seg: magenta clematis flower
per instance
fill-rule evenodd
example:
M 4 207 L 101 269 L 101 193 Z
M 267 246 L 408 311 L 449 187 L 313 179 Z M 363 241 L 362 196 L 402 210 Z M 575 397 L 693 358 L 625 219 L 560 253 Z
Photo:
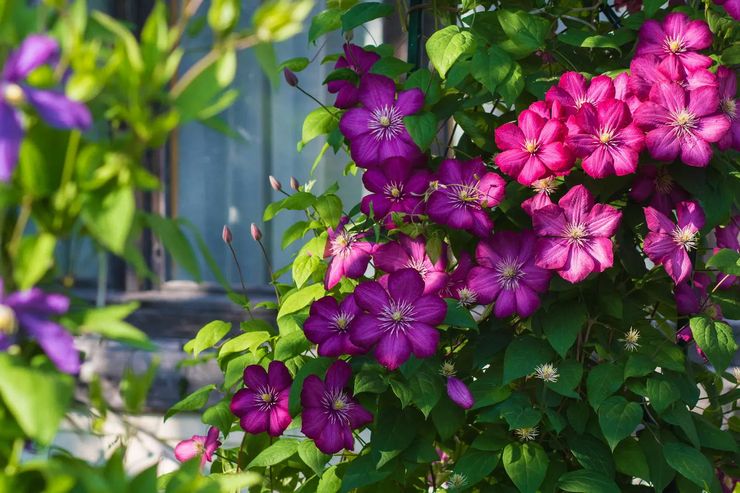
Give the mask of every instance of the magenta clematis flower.
M 537 210 L 553 203 L 549 196 L 557 189 L 558 184 L 553 177 L 550 177 L 535 181 L 532 185 L 532 189 L 535 191 L 535 195 L 523 201 L 521 205 L 522 209 L 530 216 Z
M 730 15 L 734 20 L 740 21 L 740 0 L 714 0 L 714 3 L 723 7 L 729 16 Z
M 378 246 L 373 256 L 375 266 L 388 273 L 409 268 L 416 270 L 420 274 L 425 285 L 424 294 L 437 293 L 446 285 L 448 277 L 446 270 L 446 248 L 444 244 L 442 253 L 436 262 L 432 262 L 426 252 L 426 240 L 422 237 L 412 238 L 402 233 L 395 242 L 391 242 Z M 387 286 L 388 279 L 386 275 L 380 282 Z
M 587 174 L 594 178 L 602 178 L 612 175 L 622 176 L 636 172 L 640 149 L 641 150 L 644 140 L 644 134 L 632 121 L 631 113 L 626 103 L 615 99 L 611 99 L 602 102 L 595 106 L 586 102 L 574 117 L 574 125 L 578 133 L 569 135 L 567 142 L 577 157 L 583 158 L 582 167 Z
M 83 104 L 69 99 L 61 92 L 33 88 L 24 82 L 28 75 L 38 67 L 55 62 L 59 55 L 59 47 L 56 40 L 44 35 L 31 35 L 24 40 L 18 49 L 9 55 L 0 78 L 0 181 L 9 181 L 17 163 L 20 145 L 24 135 L 21 118 L 21 113 L 18 109 L 27 103 L 34 107 L 43 121 L 54 128 L 67 129 L 74 128 L 84 130 L 90 127 L 92 118 L 88 108 Z
M 669 64 L 670 59 L 647 55 L 633 58 L 630 64 L 631 75 L 628 80 L 628 85 L 631 92 L 641 101 L 649 99 L 650 92 L 653 86 L 660 83 L 669 83 L 674 82 L 689 90 L 695 90 L 707 86 L 716 88 L 718 84 L 716 76 L 706 69 L 697 69 L 688 73 L 682 65 Z
M 722 151 L 731 148 L 740 152 L 740 116 L 738 112 L 740 105 L 735 97 L 737 89 L 736 73 L 732 70 L 724 66 L 720 66 L 717 71 L 718 86 L 720 101 L 720 106 L 724 115 L 730 122 L 730 128 L 718 142 L 718 146 Z
M 305 380 L 301 391 L 302 417 L 302 432 L 314 441 L 319 450 L 327 454 L 334 454 L 344 449 L 353 450 L 354 446 L 353 429 L 362 428 L 373 421 L 373 415 L 360 405 L 347 388 L 350 379 L 352 375 L 350 365 L 342 360 L 337 360 L 329 367 L 324 382 L 317 375 L 309 375 Z
M 232 399 L 230 406 L 231 412 L 240 419 L 240 425 L 246 432 L 254 434 L 265 432 L 274 437 L 281 435 L 289 425 L 292 419 L 289 412 L 288 404 L 292 380 L 290 373 L 282 361 L 271 361 L 267 373 L 261 365 L 250 365 L 244 369 L 244 379 L 245 387 L 236 392 Z
M 349 220 L 345 215 L 340 221 L 336 229 L 328 228 L 328 238 L 324 254 L 325 258 L 332 257 L 325 278 L 325 286 L 327 290 L 338 284 L 342 277 L 355 278 L 361 277 L 367 268 L 374 248 L 374 244 L 360 240 L 362 235 L 347 230 L 346 226 Z
M 349 294 L 340 304 L 333 296 L 326 296 L 316 301 L 311 305 L 310 314 L 303 327 L 308 340 L 318 345 L 318 355 L 325 357 L 337 357 L 345 354 L 350 355 L 364 354 L 364 349 L 353 344 L 350 339 L 349 334 L 353 321 L 361 312 L 353 294 Z
M 643 203 L 647 203 L 654 208 L 666 215 L 670 215 L 672 211 L 679 202 L 689 199 L 689 194 L 680 185 L 676 184 L 668 171 L 668 166 L 659 167 L 652 165 L 641 165 L 639 169 L 630 191 L 630 197 L 636 201 Z
M 359 99 L 362 107 L 349 109 L 341 118 L 339 128 L 350 144 L 351 156 L 358 166 L 367 168 L 378 165 L 387 159 L 395 157 L 400 157 L 413 161 L 422 153 L 411 138 L 403 123 L 403 117 L 418 112 L 424 105 L 424 93 L 417 88 L 399 92 L 397 96 L 395 84 L 392 79 L 377 74 L 367 74 L 361 78 L 359 89 Z
M 208 431 L 206 436 L 194 435 L 190 439 L 179 442 L 174 449 L 174 453 L 177 460 L 181 462 L 185 462 L 196 457 L 201 457 L 201 468 L 208 462 L 212 461 L 214 452 L 221 446 L 221 442 L 218 440 L 219 436 L 219 430 L 212 426 Z
M 394 226 L 391 213 L 396 212 L 412 216 L 424 214 L 424 197 L 429 185 L 431 175 L 425 170 L 415 169 L 413 163 L 401 158 L 392 158 L 385 161 L 377 168 L 373 168 L 364 173 L 362 180 L 365 187 L 371 193 L 363 197 L 361 203 L 361 211 L 369 216 L 371 209 L 377 219 L 385 219 L 386 227 L 390 228 Z
M 395 370 L 409 358 L 412 353 L 418 358 L 427 358 L 435 355 L 440 335 L 435 326 L 441 324 L 445 317 L 447 305 L 438 295 L 424 295 L 424 283 L 419 273 L 412 269 L 402 269 L 389 275 L 387 289 L 377 282 L 365 282 L 356 287 L 355 292 L 358 304 L 367 312 L 356 317 L 350 336 L 355 344 L 365 347 L 375 346 L 375 356 L 381 364 L 391 370 Z
M 459 257 L 457 264 L 454 270 L 449 276 L 446 287 L 442 290 L 441 295 L 446 298 L 457 299 L 462 306 L 471 306 L 477 303 L 477 294 L 469 288 L 467 281 L 468 274 L 475 265 L 470 254 L 466 252 L 462 252 Z
M 719 226 L 715 228 L 715 235 L 717 247 L 712 250 L 715 255 L 721 249 L 731 249 L 740 252 L 740 216 L 733 216 L 728 225 L 723 227 Z M 727 275 L 724 273 L 720 273 L 717 278 L 721 281 L 719 287 L 721 289 L 731 289 L 738 281 L 738 277 L 734 275 Z
M 497 146 L 504 151 L 495 156 L 495 162 L 504 173 L 514 178 L 523 185 L 530 185 L 536 180 L 550 176 L 566 174 L 571 168 L 573 160 L 570 152 L 564 143 L 567 133 L 567 127 L 561 122 L 555 119 L 546 120 L 531 110 L 523 110 L 518 117 L 518 125 L 513 123 L 507 123 L 495 129 L 495 141 Z
M 710 47 L 712 42 L 712 35 L 708 26 L 704 21 L 692 20 L 685 13 L 677 12 L 672 12 L 661 22 L 654 20 L 648 20 L 642 26 L 639 33 L 639 38 L 636 48 L 636 56 L 655 55 L 661 58 L 666 58 L 669 63 L 682 65 L 687 72 L 712 66 L 712 59 L 695 51 Z
M 698 313 L 707 300 L 708 294 L 708 289 L 712 281 L 710 276 L 701 272 L 695 272 L 691 283 L 687 280 L 677 285 L 674 290 L 674 295 L 677 307 L 677 313 L 680 315 L 686 315 Z
M 481 241 L 476 248 L 476 260 L 479 266 L 472 269 L 468 277 L 468 285 L 478 296 L 478 302 L 486 304 L 494 302 L 494 316 L 503 318 L 516 314 L 522 317 L 528 317 L 536 311 L 540 304 L 539 293 L 546 292 L 551 276 L 551 272 L 535 265 L 535 237 L 532 231 L 526 230 L 518 233 L 507 231 L 496 232 L 490 240 Z
M 662 213 L 651 207 L 644 208 L 647 225 L 649 230 L 644 240 L 643 250 L 651 261 L 658 265 L 662 265 L 677 285 L 686 279 L 692 270 L 692 264 L 688 252 L 696 248 L 698 243 L 697 235 L 705 223 L 704 212 L 696 201 L 684 201 L 677 204 L 677 225 Z
M 718 112 L 719 100 L 717 88 L 703 87 L 689 92 L 676 83 L 661 83 L 654 86 L 650 93 L 650 101 L 645 102 L 635 111 L 634 120 L 639 126 L 647 131 L 646 144 L 651 156 L 662 161 L 672 161 L 678 157 L 687 165 L 698 167 L 704 167 L 708 165 L 712 155 L 710 143 L 719 141 L 731 125 L 726 117 Z
M 360 78 L 369 72 L 372 67 L 380 58 L 378 54 L 364 49 L 354 44 L 347 43 L 343 45 L 344 55 L 339 57 L 334 67 L 336 69 L 349 69 L 356 73 Z M 349 108 L 356 105 L 359 100 L 359 89 L 354 81 L 346 80 L 334 80 L 327 83 L 328 93 L 337 94 L 337 96 L 334 106 L 341 109 Z
M 562 197 L 557 204 L 544 207 L 535 212 L 532 217 L 535 232 L 538 237 L 536 248 L 536 263 L 539 267 L 554 270 L 564 279 L 572 283 L 580 282 L 592 272 L 602 272 L 613 265 L 613 246 L 610 238 L 615 233 L 621 219 L 622 213 L 613 207 L 605 204 L 595 204 L 593 196 L 583 185 L 577 185 Z
M 608 76 L 603 75 L 594 77 L 589 83 L 579 72 L 566 72 L 561 77 L 557 85 L 550 88 L 546 94 L 546 101 L 551 105 L 553 117 L 564 119 L 574 114 L 586 103 L 597 104 L 603 101 L 614 98 L 615 91 L 612 79 Z
M 0 350 L 5 350 L 20 337 L 27 337 L 36 341 L 49 358 L 60 371 L 70 374 L 78 374 L 80 367 L 79 352 L 75 349 L 73 336 L 60 324 L 51 320 L 50 317 L 62 315 L 69 310 L 69 299 L 63 295 L 52 293 L 46 293 L 38 288 L 8 294 L 4 294 L 3 281 L 0 277 Z
M 630 87 L 630 82 L 632 77 L 625 72 L 622 72 L 613 79 L 613 83 L 615 91 L 614 98 L 627 103 L 631 113 L 634 114 L 634 112 L 641 103 L 640 99 L 636 96 Z
M 464 229 L 480 237 L 490 236 L 493 226 L 493 222 L 485 210 L 497 205 L 502 201 L 505 190 L 505 182 L 498 174 L 488 172 L 480 157 L 466 162 L 452 159 L 448 159 L 442 162 L 435 176 L 438 186 L 427 202 L 427 213 L 432 221 L 458 229 Z
M 462 380 L 454 376 L 448 376 L 447 378 L 446 389 L 448 396 L 456 405 L 464 409 L 470 409 L 474 404 L 474 399 L 471 392 Z

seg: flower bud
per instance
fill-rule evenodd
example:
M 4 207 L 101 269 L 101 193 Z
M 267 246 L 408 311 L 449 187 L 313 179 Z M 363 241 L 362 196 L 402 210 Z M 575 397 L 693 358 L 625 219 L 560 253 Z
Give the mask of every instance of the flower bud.
M 296 191 L 300 191 L 299 190 L 300 185 L 298 181 L 295 177 L 291 177 L 290 180 L 290 188 Z
M 456 377 L 450 376 L 447 380 L 447 393 L 449 397 L 455 404 L 464 409 L 468 409 L 472 407 L 474 403 L 474 399 L 470 391 L 462 381 Z
M 288 85 L 292 87 L 294 87 L 298 85 L 299 81 L 295 73 L 289 69 L 285 68 L 283 72 L 284 78 Z
M 233 240 L 233 236 L 231 231 L 229 227 L 226 225 L 223 226 L 222 235 L 222 240 L 227 244 L 231 244 Z
M 258 226 L 254 223 L 252 223 L 251 226 L 251 234 L 254 240 L 258 242 L 260 242 L 260 241 L 262 237 L 262 233 Z
M 279 180 L 277 180 L 274 176 L 270 175 L 269 177 L 269 181 L 271 186 L 274 190 L 278 192 L 282 190 L 282 185 Z

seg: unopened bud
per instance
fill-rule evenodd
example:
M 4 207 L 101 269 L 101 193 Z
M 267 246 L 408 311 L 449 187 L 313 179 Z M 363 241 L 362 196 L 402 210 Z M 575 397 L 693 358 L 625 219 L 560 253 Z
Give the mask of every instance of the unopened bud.
M 230 229 L 227 225 L 224 225 L 223 228 L 222 233 L 222 237 L 223 241 L 227 244 L 231 244 L 233 239 L 232 233 Z
M 300 185 L 298 181 L 295 177 L 291 177 L 290 180 L 290 188 L 296 191 L 300 191 L 299 190 Z
M 251 234 L 254 240 L 258 242 L 260 242 L 260 241 L 262 237 L 262 233 L 258 226 L 254 223 L 252 223 L 251 226 Z
M 279 180 L 277 180 L 274 176 L 270 175 L 269 177 L 269 181 L 272 188 L 276 191 L 281 191 L 282 189 L 282 185 Z
M 294 87 L 298 85 L 299 81 L 295 73 L 289 69 L 285 68 L 283 72 L 284 78 L 288 85 Z

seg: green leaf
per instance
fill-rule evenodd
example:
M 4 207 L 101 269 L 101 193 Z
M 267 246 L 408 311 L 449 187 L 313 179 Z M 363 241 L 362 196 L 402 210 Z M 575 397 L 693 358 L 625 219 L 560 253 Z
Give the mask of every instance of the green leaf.
M 546 382 L 545 385 L 556 392 L 567 397 L 576 398 L 580 398 L 579 394 L 574 391 L 581 381 L 583 370 L 581 364 L 573 360 L 566 360 L 561 362 L 558 368 L 559 377 L 557 382 Z
M 164 419 L 165 421 L 177 413 L 185 411 L 193 411 L 201 409 L 208 401 L 209 396 L 212 391 L 216 389 L 216 384 L 209 384 L 198 389 L 187 396 L 183 399 L 172 406 L 165 414 Z
M 463 487 L 467 488 L 476 484 L 491 474 L 499 463 L 499 454 L 475 449 L 468 449 L 459 459 L 455 465 L 453 474 L 462 474 L 467 479 Z
M 487 48 L 479 48 L 475 53 L 472 59 L 471 70 L 471 75 L 480 83 L 493 94 L 513 69 L 514 63 L 509 54 L 498 47 L 494 45 Z
M 431 412 L 432 421 L 442 440 L 446 440 L 451 437 L 465 425 L 465 411 L 454 403 L 449 399 L 441 399 Z
M 736 276 L 740 275 L 740 253 L 734 250 L 728 249 L 722 249 L 715 254 L 706 262 L 706 266 L 714 268 L 726 274 L 736 275 Z
M 628 437 L 619 444 L 613 452 L 614 462 L 616 466 L 616 470 L 625 475 L 642 479 L 647 481 L 650 476 L 649 470 L 647 464 L 647 459 L 644 452 L 640 446 L 638 441 L 632 437 Z
M 347 493 L 353 491 L 357 488 L 377 483 L 381 481 L 390 475 L 394 468 L 394 463 L 387 464 L 380 468 L 376 468 L 376 461 L 372 455 L 366 454 L 351 461 L 343 474 L 342 479 L 341 493 Z
M 383 375 L 383 370 L 380 368 L 368 368 L 356 373 L 354 381 L 354 394 L 356 395 L 362 393 L 373 393 L 378 394 L 384 392 L 388 385 Z
M 250 469 L 256 467 L 265 467 L 277 464 L 286 460 L 295 454 L 298 450 L 300 441 L 296 439 L 286 438 L 280 438 L 267 448 L 258 454 L 249 464 L 247 468 Z
M 588 374 L 586 387 L 589 404 L 596 410 L 598 409 L 600 404 L 608 397 L 621 388 L 623 381 L 624 370 L 622 364 L 606 362 L 596 366 Z
M 502 458 L 504 469 L 509 477 L 521 493 L 536 493 L 543 481 L 545 477 L 549 463 L 547 455 L 540 445 L 536 443 L 520 443 L 515 442 L 507 444 L 503 452 Z
M 615 482 L 598 472 L 584 469 L 566 473 L 561 476 L 558 481 L 558 486 L 562 491 L 582 493 L 620 493 L 620 489 Z
M 440 75 L 444 78 L 447 72 L 460 57 L 473 51 L 475 47 L 475 40 L 473 36 L 470 32 L 461 30 L 458 26 L 451 25 L 433 33 L 426 43 L 426 50 L 429 58 Z
M 699 438 L 695 424 L 692 418 L 693 413 L 689 412 L 685 405 L 678 403 L 671 407 L 668 411 L 662 413 L 661 417 L 667 422 L 679 427 L 684 433 L 694 447 L 699 448 L 701 444 Z
M 361 2 L 351 8 L 341 16 L 342 31 L 346 32 L 360 26 L 365 23 L 372 20 L 390 15 L 394 10 L 394 5 L 376 2 Z
M 675 476 L 675 472 L 664 459 L 663 448 L 662 444 L 657 441 L 655 436 L 656 430 L 646 430 L 640 434 L 639 440 L 639 444 L 644 453 L 650 473 L 648 480 L 653 484 L 656 492 L 662 492 Z
M 401 403 L 402 408 L 404 408 L 410 404 L 413 398 L 413 395 L 408 385 L 404 382 L 398 380 L 392 379 L 390 382 L 390 386 L 393 392 L 398 398 Z
M 300 442 L 297 450 L 298 454 L 302 461 L 314 471 L 318 476 L 322 475 L 325 466 L 331 457 L 319 451 L 315 444 L 312 440 L 305 440 Z
M 383 57 L 376 62 L 372 67 L 370 71 L 371 73 L 376 74 L 383 75 L 390 78 L 395 79 L 401 75 L 407 73 L 415 67 L 413 65 L 397 58 L 393 57 Z
M 412 402 L 421 410 L 425 417 L 428 417 L 430 413 L 439 400 L 442 394 L 442 377 L 427 368 L 414 373 L 409 380 L 409 387 L 412 397 Z
M 642 422 L 643 412 L 639 404 L 635 402 L 630 402 L 620 396 L 614 396 L 607 399 L 599 406 L 598 411 L 599 423 L 604 436 L 609 444 L 610 447 L 613 451 L 620 441 L 632 434 L 640 423 Z
M 18 251 L 13 263 L 13 277 L 19 290 L 28 290 L 37 284 L 54 264 L 54 252 L 56 245 L 56 237 L 49 233 L 40 233 L 38 234 L 23 236 L 19 245 Z
M 729 366 L 738 347 L 735 341 L 732 328 L 727 324 L 723 322 L 713 320 L 705 316 L 691 317 L 690 322 L 691 331 L 698 347 L 704 352 L 717 373 L 722 373 Z
M 273 203 L 269 204 L 265 210 L 263 217 L 263 221 L 269 221 L 277 215 L 281 210 L 298 210 L 303 211 L 315 205 L 317 199 L 313 194 L 306 192 L 296 192 L 289 197 Z
M 694 420 L 696 429 L 700 443 L 702 447 L 731 452 L 736 454 L 738 447 L 731 433 L 720 429 L 709 422 L 705 417 L 692 413 L 690 413 Z
M 228 473 L 211 473 L 207 477 L 217 482 L 220 488 L 220 491 L 242 491 L 246 488 L 250 488 L 261 484 L 263 480 L 262 476 L 258 474 L 250 472 L 230 472 Z M 212 491 L 208 490 L 198 489 L 199 492 Z M 135 491 L 131 489 L 132 493 Z
M 323 284 L 312 284 L 295 291 L 283 300 L 277 317 L 279 319 L 288 314 L 293 313 L 306 307 L 319 298 L 325 295 Z
M 412 73 L 411 73 L 404 83 L 404 89 L 419 88 L 425 95 L 425 103 L 428 105 L 432 105 L 439 101 L 441 94 L 440 80 L 437 75 L 426 69 L 420 69 Z
M 257 331 L 241 334 L 228 340 L 220 347 L 218 356 L 219 360 L 224 358 L 232 354 L 248 350 L 251 352 L 255 352 L 258 347 L 270 339 L 270 334 L 265 331 Z
M 91 14 L 92 18 L 104 28 L 116 36 L 121 42 L 124 48 L 130 67 L 136 72 L 141 72 L 144 67 L 142 55 L 137 41 L 133 34 L 120 22 L 98 10 L 94 10 Z
M 231 323 L 217 320 L 207 324 L 199 330 L 195 338 L 185 346 L 186 351 L 190 350 L 195 358 L 204 350 L 214 346 L 224 337 L 228 334 L 231 329 Z
M 148 224 L 152 230 L 162 242 L 166 250 L 173 258 L 177 264 L 186 270 L 199 282 L 201 278 L 199 261 L 191 244 L 180 228 L 178 222 L 174 220 L 151 214 L 145 216 Z
M 418 114 L 403 117 L 404 124 L 412 139 L 422 151 L 427 150 L 436 136 L 437 130 L 437 118 L 432 112 L 423 112 Z
M 342 215 L 342 201 L 337 195 L 331 194 L 327 194 L 319 197 L 315 205 L 315 207 L 319 215 L 326 225 L 334 228 L 337 226 Z
M 235 418 L 230 409 L 230 399 L 226 399 L 221 401 L 205 410 L 201 418 L 202 422 L 215 427 L 219 429 L 224 435 L 228 435 Z
M 81 212 L 81 216 L 85 224 L 97 241 L 117 255 L 123 255 L 131 227 L 133 223 L 135 211 L 135 203 L 133 191 L 130 187 L 120 187 L 109 191 L 98 190 L 86 196 Z
M 297 330 L 283 335 L 277 339 L 274 352 L 275 352 L 274 357 L 276 360 L 285 361 L 299 355 L 308 350 L 310 344 L 301 330 Z
M 664 443 L 663 453 L 667 462 L 673 469 L 698 486 L 708 491 L 717 491 L 714 487 L 717 481 L 713 467 L 707 458 L 699 451 L 685 444 L 676 442 Z
M 338 127 L 339 117 L 339 110 L 328 107 L 320 107 L 315 109 L 307 115 L 303 123 L 301 143 L 304 145 L 321 135 L 328 134 Z
M 312 17 L 311 23 L 308 34 L 309 43 L 315 43 L 318 38 L 323 35 L 340 28 L 341 26 L 341 10 L 337 9 L 327 9 Z
M 532 374 L 536 366 L 549 362 L 552 358 L 552 352 L 544 341 L 530 336 L 522 336 L 514 339 L 506 350 L 504 360 L 503 381 L 504 385 L 518 378 Z
M 578 334 L 583 327 L 587 319 L 588 315 L 583 304 L 559 303 L 554 305 L 548 310 L 546 314 L 541 314 L 540 319 L 547 339 L 551 346 L 557 351 L 560 356 L 565 357 L 568 351 L 575 341 Z
M 131 366 L 126 366 L 120 386 L 120 393 L 124 403 L 124 409 L 131 414 L 140 414 L 143 410 L 148 395 L 150 391 L 159 366 L 159 358 L 155 357 L 145 371 L 141 373 L 135 372 Z
M 558 40 L 568 45 L 587 48 L 610 48 L 618 50 L 621 54 L 621 46 L 626 44 L 635 39 L 635 32 L 625 29 L 619 30 L 613 33 L 609 33 L 604 35 L 572 29 L 568 30 L 558 35 Z
M 625 365 L 624 374 L 624 378 L 637 377 L 645 376 L 650 374 L 655 370 L 656 366 L 655 362 L 648 356 L 640 353 L 636 353 L 629 356 Z
M 680 391 L 675 384 L 661 375 L 648 379 L 646 383 L 647 396 L 652 406 L 660 415 L 674 402 L 680 398 Z
M 532 53 L 535 51 L 544 47 L 545 39 L 550 30 L 550 23 L 547 19 L 540 17 L 521 11 L 514 12 L 507 10 L 499 10 L 498 15 L 499 23 L 509 39 L 500 45 L 506 50 L 518 57 L 523 57 Z
M 284 61 L 278 66 L 279 70 L 287 69 L 295 72 L 299 72 L 307 68 L 310 63 L 309 59 L 305 57 L 296 57 Z
M 0 397 L 20 427 L 27 436 L 43 445 L 49 445 L 52 441 L 72 399 L 75 383 L 72 377 L 57 371 L 25 366 L 24 362 L 6 353 L 0 353 Z M 3 422 L 9 423 L 6 417 Z
M 340 489 L 342 484 L 342 480 L 336 474 L 337 467 L 335 464 L 325 471 L 321 477 L 316 490 L 316 493 L 337 493 Z
M 588 434 L 571 436 L 568 440 L 568 444 L 574 456 L 578 462 L 584 469 L 597 472 L 608 478 L 614 478 L 615 472 L 615 465 L 612 456 L 612 451 L 603 442 Z
M 461 306 L 457 299 L 445 299 L 447 306 L 447 312 L 443 324 L 462 328 L 477 329 L 478 326 L 467 308 Z
M 381 457 L 375 468 L 379 468 L 403 452 L 413 442 L 417 429 L 424 424 L 417 412 L 398 412 L 396 408 L 387 407 L 381 408 L 376 419 L 376 423 L 373 429 L 373 449 L 381 453 Z

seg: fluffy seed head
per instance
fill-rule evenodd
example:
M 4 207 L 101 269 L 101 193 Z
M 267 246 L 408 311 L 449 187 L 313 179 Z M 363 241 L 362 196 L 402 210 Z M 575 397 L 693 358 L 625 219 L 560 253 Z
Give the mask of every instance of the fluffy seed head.
M 559 374 L 556 367 L 550 363 L 546 363 L 537 366 L 534 371 L 535 377 L 540 379 L 546 382 L 556 383 L 559 377 Z
M 535 439 L 539 435 L 538 426 L 523 428 L 519 428 L 514 430 L 514 434 L 522 441 L 531 441 Z

